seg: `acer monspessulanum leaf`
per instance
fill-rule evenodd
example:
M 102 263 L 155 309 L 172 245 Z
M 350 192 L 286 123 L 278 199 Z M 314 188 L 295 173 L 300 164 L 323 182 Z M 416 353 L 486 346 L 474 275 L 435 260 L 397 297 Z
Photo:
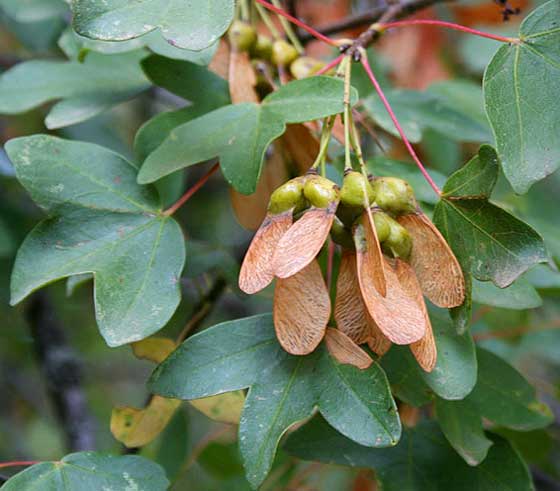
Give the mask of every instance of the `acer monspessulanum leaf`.
M 269 490 L 533 491 L 532 473 L 551 484 L 560 473 L 554 418 L 560 407 L 554 389 L 559 378 L 560 218 L 558 211 L 560 147 L 560 0 L 549 0 L 533 9 L 499 0 L 484 6 L 450 6 L 449 20 L 439 19 L 437 7 L 421 17 L 414 15 L 426 2 L 410 1 L 402 12 L 381 4 L 375 24 L 344 30 L 367 12 L 350 2 L 281 2 L 277 0 L 0 0 L 0 136 L 0 274 L 1 366 L 5 375 L 0 467 L 5 491 L 60 491 Z M 485 32 L 470 26 L 492 23 Z

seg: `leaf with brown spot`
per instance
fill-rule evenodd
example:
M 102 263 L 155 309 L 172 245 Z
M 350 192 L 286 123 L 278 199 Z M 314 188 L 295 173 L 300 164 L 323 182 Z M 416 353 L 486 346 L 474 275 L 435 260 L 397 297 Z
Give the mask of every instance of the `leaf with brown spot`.
M 314 351 L 324 337 L 331 310 L 330 298 L 317 261 L 312 261 L 307 267 L 295 275 L 285 279 L 278 279 L 275 289 L 273 315 L 275 329 L 277 337 L 282 347 L 289 353 L 296 355 L 305 355 Z
M 229 71 L 230 49 L 228 44 L 225 39 L 221 39 L 218 45 L 217 50 L 213 58 L 208 67 L 208 69 L 224 79 L 227 80 L 229 75 Z
M 247 52 L 239 52 L 231 50 L 230 54 L 229 71 L 228 75 L 230 96 L 233 104 L 248 102 L 253 102 L 258 103 L 259 99 L 255 90 L 255 86 L 257 82 L 254 70 Z
M 173 415 L 182 402 L 180 400 L 164 398 L 160 396 L 155 395 L 151 398 L 147 407 L 143 409 L 139 409 L 131 407 L 120 407 L 114 408 L 112 412 L 110 426 L 111 432 L 115 438 L 129 448 L 141 447 L 149 443 L 156 438 L 167 425 Z
M 287 151 L 290 155 L 297 167 L 298 173 L 303 174 L 310 168 L 319 152 L 320 143 L 309 127 L 304 124 L 291 124 L 286 126 L 286 131 L 282 137 L 282 141 Z
M 310 264 L 320 251 L 326 240 L 334 219 L 336 206 L 328 208 L 312 208 L 305 212 L 303 216 L 291 226 L 279 241 L 273 256 L 272 265 L 274 273 L 278 278 L 288 278 L 301 271 Z
M 423 311 L 425 320 L 425 335 L 418 341 L 410 345 L 411 350 L 418 363 L 423 370 L 430 373 L 436 365 L 437 357 L 437 350 L 430 320 L 419 283 L 412 267 L 402 260 L 397 259 L 396 264 L 396 272 L 401 285 L 407 294 L 412 298 L 414 298 Z
M 272 153 L 265 163 L 263 170 L 256 189 L 255 193 L 248 195 L 242 194 L 230 187 L 230 197 L 233 210 L 238 222 L 245 228 L 251 230 L 257 230 L 266 216 L 268 205 L 272 192 L 289 179 L 285 161 L 282 153 L 275 143 Z
M 399 223 L 405 227 L 412 237 L 413 244 L 410 261 L 425 296 L 436 305 L 443 308 L 450 308 L 459 306 L 464 302 L 465 294 L 465 283 L 463 273 L 458 261 L 444 238 L 436 227 L 422 212 L 415 214 L 404 215 L 398 218 Z
M 375 273 L 372 269 L 372 262 L 368 259 L 367 250 L 363 244 L 364 227 L 360 224 L 354 229 L 354 235 L 357 252 L 357 266 L 359 283 L 363 298 L 370 314 L 381 331 L 388 339 L 396 344 L 410 344 L 421 339 L 425 333 L 425 319 L 421 308 L 414 300 L 408 296 L 401 286 L 396 273 L 389 262 L 385 260 L 385 273 L 387 292 L 385 297 L 381 296 L 374 284 L 373 277 Z
M 351 339 L 339 329 L 327 328 L 325 339 L 326 345 L 330 353 L 339 363 L 352 365 L 362 370 L 368 368 L 373 362 L 372 358 Z
M 292 211 L 290 210 L 278 215 L 267 215 L 254 237 L 249 247 L 240 270 L 239 281 L 239 286 L 242 291 L 249 294 L 253 294 L 261 290 L 270 284 L 274 277 L 274 271 L 272 265 L 272 260 L 276 246 L 283 235 L 289 230 L 292 223 Z

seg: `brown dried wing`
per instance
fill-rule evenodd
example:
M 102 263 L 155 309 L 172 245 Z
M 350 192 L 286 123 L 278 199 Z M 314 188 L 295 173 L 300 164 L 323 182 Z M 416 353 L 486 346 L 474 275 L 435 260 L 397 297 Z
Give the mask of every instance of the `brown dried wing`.
M 367 342 L 370 349 L 379 356 L 383 356 L 390 349 L 392 344 L 390 340 L 386 337 L 368 313 L 368 318 L 370 322 L 370 336 Z
M 357 260 L 358 276 L 361 292 L 368 311 L 383 334 L 392 342 L 399 345 L 410 344 L 421 339 L 425 333 L 425 318 L 422 310 L 415 300 L 409 297 L 400 285 L 398 278 L 389 262 L 385 259 L 385 272 L 387 291 L 386 297 L 381 296 L 374 284 L 372 277 L 371 262 L 367 260 L 367 254 L 357 247 Z
M 270 284 L 274 277 L 272 265 L 272 259 L 276 245 L 282 236 L 289 229 L 292 224 L 292 212 L 288 211 L 279 215 L 270 215 L 266 217 L 261 226 L 255 235 L 250 245 L 243 262 L 239 277 L 239 288 L 246 293 L 251 294 L 258 292 Z
M 367 248 L 366 253 L 369 270 L 375 287 L 380 294 L 385 297 L 387 293 L 387 282 L 385 272 L 385 267 L 381 247 L 378 238 L 371 210 L 369 207 L 366 207 L 362 216 L 362 222 L 364 227 L 366 246 Z
M 281 151 L 275 143 L 271 156 L 265 163 L 263 171 L 258 183 L 255 193 L 248 195 L 241 194 L 234 189 L 230 187 L 230 197 L 233 210 L 238 222 L 245 228 L 252 230 L 257 230 L 265 218 L 271 194 L 278 187 L 288 180 L 289 176 L 286 168 L 286 164 Z
M 413 238 L 413 244 L 410 263 L 415 271 L 424 295 L 439 307 L 448 308 L 459 306 L 464 302 L 465 294 L 465 283 L 462 271 L 458 261 L 440 232 L 424 214 L 423 213 L 404 215 L 398 218 L 400 224 L 404 226 Z
M 420 367 L 427 372 L 431 372 L 435 366 L 437 359 L 437 350 L 430 319 L 426 307 L 422 294 L 421 288 L 414 271 L 411 266 L 401 260 L 397 260 L 396 265 L 396 272 L 402 287 L 410 297 L 414 298 L 423 310 L 426 324 L 426 331 L 424 336 L 418 341 L 409 346 Z
M 248 102 L 259 102 L 259 98 L 255 90 L 256 80 L 256 76 L 247 52 L 239 52 L 232 50 L 230 53 L 229 74 L 228 78 L 229 82 L 229 88 L 231 100 L 233 104 Z
M 292 225 L 288 231 L 282 237 L 277 246 L 272 260 L 274 273 L 278 278 L 287 278 L 294 275 L 310 264 L 320 251 L 327 238 L 335 216 L 333 208 L 312 208 L 304 213 L 302 217 Z
M 311 353 L 318 345 L 324 337 L 328 321 L 330 317 L 330 298 L 317 261 L 312 261 L 308 266 L 297 274 L 288 278 L 278 280 L 275 288 L 273 314 L 276 333 L 278 339 L 283 348 L 289 353 L 296 355 L 305 355 Z
M 361 295 L 358 281 L 356 265 L 356 258 L 354 253 L 350 251 L 344 251 L 341 259 L 337 281 L 336 290 L 336 295 L 334 311 L 334 316 L 338 329 L 345 334 L 357 344 L 362 344 L 366 342 L 370 336 L 368 321 L 367 317 L 369 317 Z
M 349 364 L 355 366 L 360 369 L 365 369 L 369 367 L 373 361 L 371 357 L 344 333 L 339 330 L 331 328 L 328 328 L 326 332 L 325 341 L 330 354 L 339 362 L 343 364 Z
M 224 79 L 227 80 L 229 75 L 229 67 L 230 49 L 228 43 L 222 38 L 219 43 L 217 50 L 208 67 L 208 69 Z
M 286 126 L 286 131 L 282 137 L 282 141 L 287 151 L 295 163 L 300 174 L 305 174 L 313 163 L 319 151 L 319 142 L 311 130 L 305 124 L 291 124 Z

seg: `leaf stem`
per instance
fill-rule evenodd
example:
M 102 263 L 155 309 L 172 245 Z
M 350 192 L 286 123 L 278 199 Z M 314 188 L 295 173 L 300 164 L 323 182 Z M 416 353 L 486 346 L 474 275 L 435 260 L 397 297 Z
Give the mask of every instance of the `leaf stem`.
M 267 11 L 259 4 L 255 2 L 255 6 L 259 15 L 274 39 L 280 39 L 280 34 L 278 30 L 274 24 Z
M 35 465 L 41 463 L 41 461 L 11 461 L 13 462 L 8 462 L 0 463 L 0 468 L 18 467 L 29 466 Z
M 315 75 L 322 75 L 326 73 L 335 67 L 339 65 L 339 64 L 343 59 L 345 55 L 341 54 L 315 73 Z
M 409 19 L 407 20 L 397 21 L 385 23 L 373 24 L 372 29 L 382 32 L 388 29 L 402 27 L 418 25 L 428 25 L 451 29 L 482 37 L 506 43 L 513 43 L 518 44 L 521 40 L 518 38 L 506 37 L 485 32 L 470 28 L 462 25 L 444 21 L 429 19 Z
M 291 25 L 286 18 L 278 14 L 282 26 L 288 38 L 292 44 L 300 54 L 304 53 L 304 48 L 293 30 Z M 272 0 L 272 3 L 277 9 L 282 10 L 281 6 L 278 0 Z
M 324 120 L 321 135 L 319 152 L 314 162 L 310 168 L 315 170 L 320 164 L 324 165 L 329 144 L 332 130 L 336 118 L 336 114 Z M 323 165 L 322 173 L 325 174 L 325 170 Z
M 282 9 L 275 6 L 264 0 L 255 0 L 255 2 L 260 4 L 266 8 L 272 11 L 288 20 L 294 24 L 300 27 L 308 32 L 316 38 L 328 44 L 333 46 L 337 46 L 337 43 L 333 40 L 322 34 L 306 24 L 286 12 Z
M 219 161 L 205 174 L 190 188 L 186 191 L 184 195 L 174 204 L 162 213 L 165 216 L 171 216 L 201 188 L 214 173 L 218 170 L 219 166 Z
M 364 50 L 361 57 L 361 62 L 364 68 L 392 121 L 400 135 L 409 153 L 415 162 L 421 172 L 436 194 L 440 197 L 441 191 L 430 176 L 407 138 L 398 120 L 383 91 L 378 82 L 372 70 Z
M 351 145 L 350 126 L 350 105 L 351 71 L 351 61 L 349 57 L 346 57 L 340 66 L 344 68 L 344 124 L 345 146 L 345 171 L 352 169 L 350 150 Z

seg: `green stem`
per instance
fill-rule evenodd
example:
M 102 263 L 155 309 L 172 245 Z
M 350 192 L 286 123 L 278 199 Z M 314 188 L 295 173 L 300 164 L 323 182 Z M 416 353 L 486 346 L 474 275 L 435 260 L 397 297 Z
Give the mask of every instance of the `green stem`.
M 241 12 L 241 16 L 244 21 L 248 22 L 250 17 L 248 0 L 242 0 L 238 3 L 240 3 Z
M 322 168 L 321 170 L 322 176 L 326 174 L 325 164 L 327 152 L 331 136 L 332 129 L 336 118 L 336 114 L 324 120 L 321 134 L 320 145 L 320 149 L 314 163 L 312 164 L 311 169 L 317 169 L 321 164 Z
M 350 111 L 350 129 L 351 127 L 350 137 L 351 143 L 360 165 L 361 171 L 364 176 L 367 180 L 367 167 L 363 157 L 363 154 L 359 136 L 352 113 Z
M 344 123 L 345 145 L 345 171 L 352 168 L 350 151 L 351 141 L 350 131 L 351 119 L 350 97 L 351 81 L 351 61 L 349 57 L 347 57 L 342 61 L 341 65 L 344 65 Z
M 254 4 L 262 20 L 275 40 L 281 38 L 280 34 L 267 11 L 259 4 Z
M 293 45 L 300 54 L 304 53 L 304 48 L 292 28 L 292 25 L 283 16 L 279 16 L 279 19 L 286 34 L 288 38 Z M 279 1 L 280 0 L 271 0 L 273 5 L 278 9 L 283 9 Z

